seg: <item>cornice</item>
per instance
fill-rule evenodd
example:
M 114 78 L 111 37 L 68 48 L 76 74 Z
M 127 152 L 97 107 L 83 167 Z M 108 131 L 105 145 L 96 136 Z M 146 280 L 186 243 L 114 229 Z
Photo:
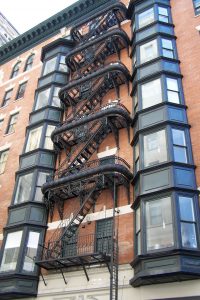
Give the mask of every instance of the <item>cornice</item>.
M 62 28 L 66 26 L 70 26 L 74 25 L 78 20 L 78 22 L 82 19 L 89 16 L 96 11 L 102 6 L 107 6 L 113 3 L 118 2 L 118 0 L 79 0 L 74 4 L 68 7 L 46 20 L 17 37 L 1 47 L 0 48 L 0 65 L 13 58 L 17 56 L 21 53 L 33 47 L 37 44 L 46 39 L 54 35 Z

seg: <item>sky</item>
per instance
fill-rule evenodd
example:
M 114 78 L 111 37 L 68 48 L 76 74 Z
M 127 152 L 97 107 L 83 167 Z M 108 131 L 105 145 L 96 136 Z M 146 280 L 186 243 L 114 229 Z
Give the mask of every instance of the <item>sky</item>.
M 26 31 L 50 17 L 60 11 L 74 3 L 78 1 L 78 0 L 35 0 L 31 1 L 23 0 L 0 0 L 0 11 L 10 22 L 18 31 L 21 34 Z

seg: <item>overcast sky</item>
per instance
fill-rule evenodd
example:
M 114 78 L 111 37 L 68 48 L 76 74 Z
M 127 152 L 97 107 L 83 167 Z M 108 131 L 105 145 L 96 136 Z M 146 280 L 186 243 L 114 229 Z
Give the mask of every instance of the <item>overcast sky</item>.
M 50 17 L 70 5 L 78 1 L 79 0 L 35 0 L 31 1 L 25 0 L 0 0 L 0 10 L 4 15 L 21 34 L 26 31 Z

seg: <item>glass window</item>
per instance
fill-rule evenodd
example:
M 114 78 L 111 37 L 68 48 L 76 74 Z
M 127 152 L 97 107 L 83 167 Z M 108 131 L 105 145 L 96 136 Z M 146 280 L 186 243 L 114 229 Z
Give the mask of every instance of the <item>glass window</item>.
M 138 99 L 137 92 L 135 92 L 133 96 L 134 110 L 134 115 L 138 110 Z
M 18 64 L 17 62 L 13 68 L 11 75 L 10 79 L 11 78 L 13 78 L 17 76 L 19 72 L 21 62 L 18 62 Z
M 39 127 L 38 127 L 34 129 L 30 130 L 28 137 L 28 139 L 25 152 L 31 151 L 35 149 L 39 148 L 40 142 L 42 131 L 42 126 L 41 126 Z
M 153 40 L 140 46 L 140 63 L 143 63 L 151 60 L 157 57 L 158 55 L 158 53 L 157 40 L 155 40 L 157 39 Z
M 38 232 L 33 232 L 32 230 L 29 234 L 27 243 L 25 253 L 25 257 L 24 261 L 23 268 L 24 271 L 33 272 L 35 267 L 34 258 L 36 257 L 37 253 L 37 248 L 38 246 L 40 233 Z
M 2 106 L 1 104 L 2 107 L 8 105 L 8 104 L 10 100 L 12 95 L 13 89 L 8 90 L 10 91 L 6 91 L 3 99 Z
M 60 90 L 60 87 L 55 87 L 53 91 L 53 93 L 52 106 L 59 107 L 61 107 L 61 102 L 59 98 L 58 94 Z
M 68 67 L 65 62 L 65 56 L 61 56 L 60 58 L 59 67 L 59 71 L 64 72 L 68 72 Z
M 182 245 L 183 247 L 192 248 L 197 248 L 196 228 L 193 203 L 193 198 L 189 197 L 179 196 L 180 219 L 181 225 L 181 235 Z
M 196 16 L 198 14 L 200 14 L 200 0 L 193 0 L 195 11 Z
M 33 175 L 33 173 L 30 173 L 19 177 L 18 183 L 17 186 L 17 190 L 16 190 L 14 203 L 16 204 L 29 201 L 29 199 L 31 191 Z
M 2 174 L 4 172 L 8 156 L 9 150 L 5 150 L 5 151 L 0 152 L 0 174 Z
M 164 23 L 169 23 L 169 18 L 168 9 L 163 7 L 158 7 L 158 8 L 159 21 L 166 22 Z
M 140 223 L 141 225 L 140 218 L 140 208 L 139 206 L 136 210 L 136 242 L 137 250 L 136 248 L 137 254 L 138 255 L 142 254 L 141 253 L 141 228 Z
M 56 63 L 57 57 L 55 57 L 51 59 L 47 61 L 46 61 L 43 73 L 43 75 L 45 75 L 51 72 L 55 71 L 56 67 Z
M 164 198 L 152 201 L 147 201 L 146 204 L 146 233 L 147 251 L 155 250 L 165 248 L 171 247 L 174 245 L 173 232 L 172 219 L 171 198 L 169 197 L 165 197 L 167 198 Z
M 4 119 L 0 119 L 0 130 L 1 130 L 3 125 Z
M 18 231 L 16 232 L 8 233 L 6 240 L 3 256 L 1 265 L 0 270 L 1 272 L 15 270 L 17 264 L 20 247 L 22 236 L 22 231 Z
M 173 146 L 174 154 L 174 159 L 175 161 L 180 162 L 187 163 L 187 150 L 185 136 L 185 132 L 184 130 L 176 129 L 172 129 Z
M 178 80 L 176 79 L 170 78 L 165 79 L 167 80 L 167 93 L 168 101 L 171 102 L 176 103 L 180 103 L 180 97 L 178 84 Z
M 49 125 L 47 127 L 45 138 L 44 148 L 46 149 L 53 150 L 54 146 L 52 141 L 51 138 L 51 134 L 55 128 L 55 126 Z
M 163 56 L 170 58 L 174 58 L 175 57 L 174 53 L 174 49 L 173 45 L 172 40 L 162 38 L 161 40 L 162 44 L 162 50 Z
M 29 56 L 26 62 L 25 66 L 24 71 L 27 71 L 31 69 L 32 67 L 35 54 L 33 54 Z
M 49 176 L 49 173 L 39 172 L 37 180 L 36 186 L 35 201 L 40 201 L 40 203 L 43 199 L 43 194 L 41 190 L 42 185 L 45 183 L 46 183 L 47 179 L 47 176 Z
M 24 97 L 25 90 L 27 85 L 27 82 L 25 82 L 21 84 L 20 83 L 19 88 L 16 96 L 16 100 L 17 99 Z
M 141 28 L 153 22 L 154 20 L 154 12 L 153 8 L 149 8 L 151 9 L 146 10 L 138 15 L 138 18 L 139 28 Z
M 147 167 L 159 164 L 159 163 L 167 161 L 167 152 L 166 135 L 165 130 L 161 130 L 144 136 L 144 167 Z
M 37 96 L 36 104 L 35 109 L 36 110 L 48 105 L 49 98 L 50 92 L 50 88 L 46 89 L 42 91 L 39 92 Z
M 143 109 L 157 104 L 162 102 L 162 97 L 161 80 L 159 79 L 158 79 L 142 84 L 141 88 L 142 92 L 142 107 Z
M 139 143 L 138 141 L 134 148 L 135 150 L 135 172 L 136 174 L 139 170 Z
M 9 134 L 15 132 L 15 127 L 18 119 L 19 113 L 18 113 L 11 115 L 9 121 L 6 132 L 6 134 Z

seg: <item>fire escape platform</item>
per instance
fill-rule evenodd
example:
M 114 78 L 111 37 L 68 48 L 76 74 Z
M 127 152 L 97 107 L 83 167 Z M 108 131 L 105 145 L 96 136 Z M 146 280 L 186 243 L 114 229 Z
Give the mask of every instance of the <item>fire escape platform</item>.
M 74 256 L 69 256 L 53 259 L 55 258 L 35 262 L 36 264 L 37 265 L 47 270 L 63 269 L 65 268 L 77 266 L 88 266 L 96 264 L 105 263 L 109 263 L 111 258 L 111 255 L 106 253 L 100 252 L 92 252 L 90 253 L 82 254 Z

